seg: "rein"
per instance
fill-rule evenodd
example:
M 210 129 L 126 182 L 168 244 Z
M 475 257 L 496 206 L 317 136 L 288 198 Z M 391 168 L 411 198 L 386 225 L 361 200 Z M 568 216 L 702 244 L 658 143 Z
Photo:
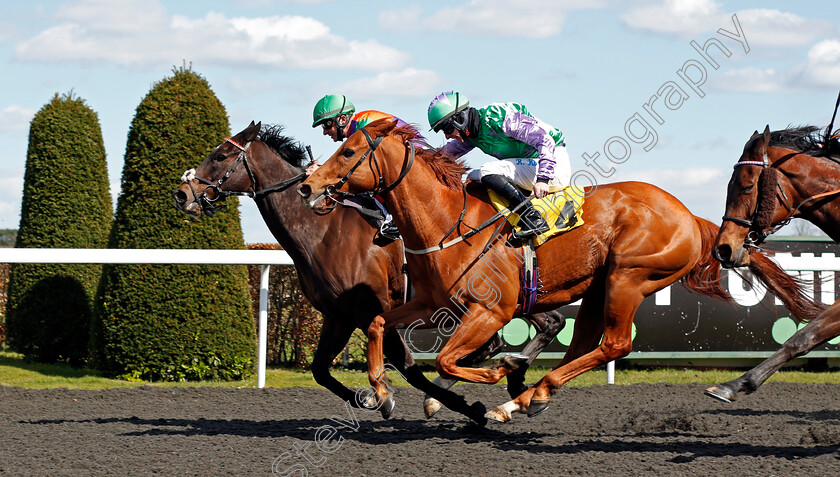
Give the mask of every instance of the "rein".
M 258 190 L 254 190 L 256 186 L 256 180 L 248 161 L 248 152 L 251 142 L 246 143 L 244 147 L 229 137 L 224 140 L 240 150 L 236 159 L 231 166 L 220 179 L 215 182 L 195 175 L 195 169 L 187 170 L 181 177 L 182 182 L 188 184 L 196 201 L 201 205 L 202 209 L 207 215 L 212 216 L 214 212 L 224 207 L 225 203 L 213 204 L 221 199 L 225 199 L 230 196 L 247 196 L 255 200 L 269 193 L 283 191 L 306 178 L 305 172 L 274 185 Z M 240 164 L 244 164 L 251 184 L 250 191 L 231 191 L 220 188 L 238 168 Z M 192 184 L 193 179 L 207 186 L 201 194 L 197 194 Z
M 383 174 L 376 157 L 375 152 L 382 140 L 386 136 L 378 136 L 373 140 L 366 129 L 360 129 L 368 144 L 368 149 L 342 178 L 335 184 L 329 185 L 325 188 L 324 196 L 332 200 L 332 205 L 328 207 L 330 211 L 336 207 L 338 203 L 350 198 L 359 197 L 373 197 L 394 189 L 404 178 L 408 173 L 413 165 L 415 154 L 415 147 L 412 141 L 408 142 L 409 151 L 400 174 L 396 180 L 390 184 L 386 186 Z M 370 155 L 371 162 L 378 177 L 377 185 L 373 190 L 360 193 L 355 193 L 345 192 L 338 190 L 348 181 L 350 177 L 369 155 Z
M 755 210 L 749 220 L 730 216 L 722 216 L 723 221 L 729 221 L 750 229 L 744 243 L 744 248 L 755 249 L 770 236 L 789 223 L 799 211 L 802 206 L 809 202 L 834 195 L 840 194 L 840 189 L 833 190 L 816 194 L 801 201 L 796 207 L 792 207 L 778 178 L 776 176 L 776 183 L 773 189 L 778 189 L 784 205 L 788 211 L 788 215 L 782 220 L 768 229 L 762 226 L 757 226 L 756 220 L 772 200 L 765 197 L 757 201 Z M 773 169 L 765 152 L 763 156 L 763 161 L 740 161 L 735 164 L 734 168 L 744 165 L 753 165 L 763 167 L 758 183 L 761 184 L 763 176 L 771 170 L 777 174 L 778 169 Z

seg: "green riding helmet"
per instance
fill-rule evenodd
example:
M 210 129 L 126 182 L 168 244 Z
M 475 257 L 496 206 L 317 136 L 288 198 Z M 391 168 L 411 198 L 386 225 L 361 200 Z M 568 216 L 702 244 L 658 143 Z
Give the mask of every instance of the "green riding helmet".
M 448 119 L 456 113 L 465 109 L 469 106 L 469 99 L 462 94 L 458 92 L 451 91 L 442 93 L 435 97 L 431 102 L 428 108 L 428 119 L 432 130 L 438 132 L 441 128 L 444 121 Z
M 325 96 L 318 101 L 315 106 L 313 112 L 313 121 L 312 128 L 316 127 L 323 122 L 343 114 L 351 114 L 355 112 L 355 108 L 352 102 L 343 95 L 334 95 L 330 94 Z

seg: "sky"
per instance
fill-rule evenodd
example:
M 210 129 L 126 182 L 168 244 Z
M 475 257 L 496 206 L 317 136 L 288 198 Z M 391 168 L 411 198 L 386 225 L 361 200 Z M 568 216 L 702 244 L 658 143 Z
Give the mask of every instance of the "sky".
M 754 130 L 810 124 L 824 128 L 830 121 L 840 87 L 840 19 L 834 2 L 671 0 L 492 0 L 408 1 L 250 0 L 226 1 L 103 0 L 40 1 L 0 3 L 0 140 L 4 146 L 0 166 L 0 229 L 18 227 L 30 120 L 56 94 L 72 92 L 97 112 L 102 129 L 112 193 L 117 197 L 128 130 L 137 106 L 153 86 L 185 63 L 205 78 L 228 111 L 232 134 L 244 129 L 251 120 L 285 125 L 287 134 L 312 147 L 316 158 L 327 159 L 338 146 L 311 125 L 313 104 L 326 93 L 346 94 L 359 110 L 372 109 L 389 112 L 428 131 L 426 112 L 430 100 L 441 91 L 460 90 L 478 108 L 493 102 L 512 101 L 524 104 L 535 116 L 563 131 L 578 186 L 634 179 L 653 183 L 675 195 L 694 213 L 719 224 L 724 210 L 726 185 L 743 146 Z M 251 200 L 243 199 L 240 207 L 246 243 L 274 242 Z M 475 150 L 465 157 L 472 168 L 493 159 Z M 427 133 L 431 145 L 444 144 L 443 134 Z

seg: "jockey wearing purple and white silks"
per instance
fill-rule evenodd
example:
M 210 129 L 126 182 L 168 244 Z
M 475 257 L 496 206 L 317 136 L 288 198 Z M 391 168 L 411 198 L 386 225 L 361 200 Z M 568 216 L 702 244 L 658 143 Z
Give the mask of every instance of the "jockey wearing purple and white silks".
M 571 175 L 571 167 L 562 132 L 531 115 L 525 106 L 517 103 L 494 103 L 482 109 L 471 108 L 467 99 L 458 92 L 448 92 L 437 96 L 430 105 L 428 113 L 430 123 L 435 131 L 443 131 L 450 140 L 444 147 L 444 151 L 455 157 L 459 157 L 476 148 L 501 160 L 488 162 L 469 175 L 469 179 L 480 180 L 503 197 L 514 207 L 526 199 L 515 186 L 532 191 L 537 198 L 568 186 Z M 520 215 L 533 227 L 526 227 L 518 234 L 520 238 L 538 234 L 546 230 L 548 226 L 536 210 L 525 204 Z
M 568 185 L 571 175 L 571 166 L 561 131 L 530 115 L 525 107 L 516 103 L 493 103 L 485 108 L 474 110 L 477 126 L 474 131 L 470 131 L 468 123 L 463 142 L 456 140 L 449 141 L 444 147 L 445 151 L 454 157 L 460 157 L 476 147 L 488 154 L 504 161 L 486 163 L 469 178 L 477 180 L 486 175 L 493 174 L 502 174 L 507 176 L 518 186 L 531 191 L 537 181 L 547 183 L 551 192 L 564 188 Z

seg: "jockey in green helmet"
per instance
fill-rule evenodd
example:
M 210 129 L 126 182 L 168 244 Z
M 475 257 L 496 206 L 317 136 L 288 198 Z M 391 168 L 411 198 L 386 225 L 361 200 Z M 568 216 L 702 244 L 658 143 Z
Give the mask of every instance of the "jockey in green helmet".
M 449 141 L 443 148 L 445 152 L 456 158 L 477 147 L 483 152 L 501 160 L 486 163 L 468 175 L 468 179 L 477 179 L 504 198 L 512 209 L 528 199 L 519 189 L 531 190 L 533 197 L 542 198 L 549 192 L 562 189 L 568 185 L 571 177 L 571 167 L 562 132 L 531 115 L 525 106 L 517 103 L 493 103 L 484 108 L 478 109 L 470 106 L 469 100 L 462 93 L 451 91 L 436 96 L 429 105 L 427 113 L 430 126 L 435 132 L 443 131 Z M 521 219 L 521 230 L 514 234 L 515 238 L 526 238 L 548 231 L 549 226 L 539 212 L 528 201 L 518 212 Z
M 341 142 L 361 128 L 374 121 L 381 119 L 397 120 L 397 128 L 408 124 L 392 115 L 378 111 L 371 110 L 355 113 L 355 105 L 344 95 L 329 94 L 323 97 L 316 104 L 313 111 L 313 128 L 321 126 L 323 130 L 323 134 L 328 136 L 336 142 Z M 374 217 L 377 221 L 381 235 L 392 240 L 399 237 L 399 232 L 394 224 L 391 216 L 380 202 L 376 199 L 366 200 L 360 197 L 356 202 L 345 201 L 344 205 L 357 208 L 361 207 L 376 212 L 381 212 L 382 217 Z M 313 161 L 306 169 L 307 175 L 311 175 L 321 164 Z

